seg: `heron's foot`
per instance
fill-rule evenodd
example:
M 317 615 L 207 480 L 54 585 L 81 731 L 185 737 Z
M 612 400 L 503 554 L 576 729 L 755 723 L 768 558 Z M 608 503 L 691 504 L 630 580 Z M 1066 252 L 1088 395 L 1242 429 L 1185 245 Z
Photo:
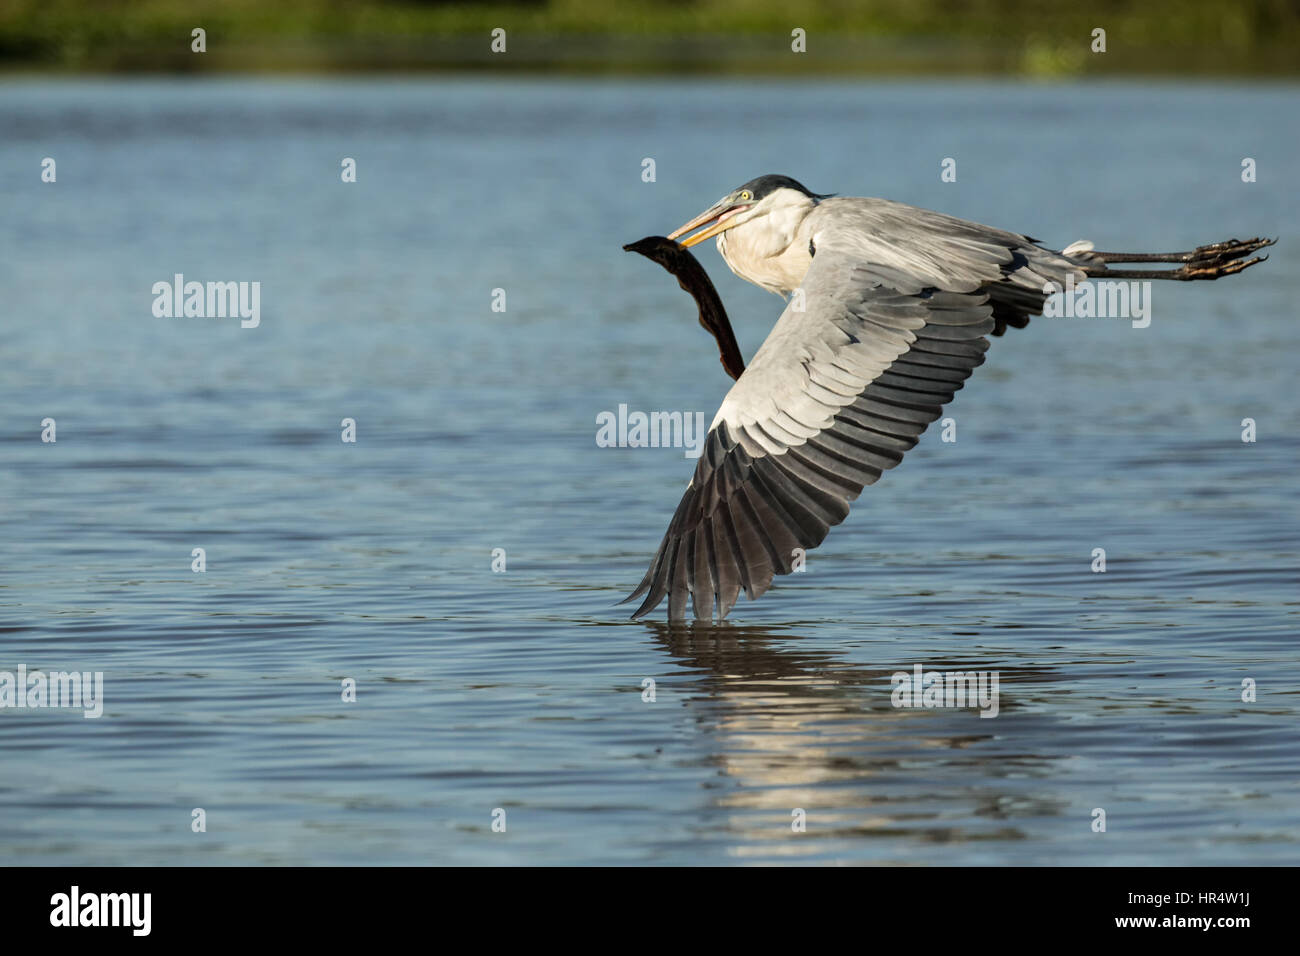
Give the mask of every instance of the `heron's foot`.
M 1201 246 L 1192 251 L 1188 260 L 1190 265 L 1203 266 L 1213 263 L 1225 263 L 1248 256 L 1260 249 L 1275 244 L 1277 240 L 1257 237 L 1247 240 L 1233 239 L 1217 243 Z
M 1274 244 L 1278 240 L 1258 237 L 1246 240 L 1233 239 L 1199 247 L 1193 253 L 1187 264 L 1174 272 L 1173 277 L 1185 280 L 1213 280 L 1223 276 L 1238 273 L 1260 262 L 1267 260 L 1268 255 L 1245 258 L 1258 250 Z
M 1243 271 L 1253 265 L 1268 260 L 1268 255 L 1246 259 L 1239 258 L 1226 261 L 1212 259 L 1205 262 L 1193 262 L 1170 273 L 1169 277 L 1184 280 L 1211 280 Z

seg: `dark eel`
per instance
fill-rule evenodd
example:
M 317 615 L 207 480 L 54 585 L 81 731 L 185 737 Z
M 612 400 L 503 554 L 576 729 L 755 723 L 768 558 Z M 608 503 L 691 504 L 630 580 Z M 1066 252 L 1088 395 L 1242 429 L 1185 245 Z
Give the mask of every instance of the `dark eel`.
M 737 380 L 746 368 L 726 312 L 713 284 L 702 266 L 690 251 L 676 242 L 660 236 L 650 236 L 624 246 L 623 250 L 636 252 L 659 264 L 677 279 L 681 288 L 694 298 L 698 308 L 700 325 L 714 336 L 718 345 L 721 363 L 728 374 Z

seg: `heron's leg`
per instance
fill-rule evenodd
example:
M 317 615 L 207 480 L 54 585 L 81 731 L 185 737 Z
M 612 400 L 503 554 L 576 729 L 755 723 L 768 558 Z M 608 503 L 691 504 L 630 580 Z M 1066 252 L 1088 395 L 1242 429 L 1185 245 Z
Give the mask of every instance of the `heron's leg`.
M 1268 259 L 1266 255 L 1248 259 L 1239 259 L 1227 261 L 1211 261 L 1207 263 L 1189 263 L 1177 269 L 1167 270 L 1144 270 L 1110 269 L 1106 265 L 1085 267 L 1084 271 L 1089 278 L 1136 279 L 1211 280 L 1240 272 L 1253 265 Z
M 1204 264 L 1234 260 L 1247 256 L 1261 248 L 1275 244 L 1276 239 L 1256 238 L 1243 241 L 1235 239 L 1201 246 L 1189 252 L 1166 253 L 1130 253 L 1093 251 L 1088 254 L 1107 263 L 1155 262 L 1168 263 L 1193 263 Z

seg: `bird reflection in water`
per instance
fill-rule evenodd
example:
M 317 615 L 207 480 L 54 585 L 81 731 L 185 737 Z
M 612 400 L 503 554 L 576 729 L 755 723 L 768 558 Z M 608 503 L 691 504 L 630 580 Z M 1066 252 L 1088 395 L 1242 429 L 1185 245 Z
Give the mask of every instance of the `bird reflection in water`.
M 686 677 L 669 672 L 657 678 L 659 695 L 681 693 L 692 713 L 694 729 L 712 746 L 708 759 L 719 768 L 714 805 L 736 836 L 734 853 L 799 857 L 827 853 L 826 839 L 894 838 L 902 844 L 973 839 L 1015 840 L 1024 836 L 1012 821 L 1021 814 L 1056 816 L 1064 810 L 1056 800 L 971 784 L 958 800 L 974 802 L 956 814 L 989 822 L 975 832 L 945 824 L 953 815 L 954 776 L 974 781 L 1015 777 L 1028 782 L 1050 776 L 1053 765 L 1071 755 L 1011 752 L 993 720 L 981 720 L 976 709 L 901 709 L 891 705 L 891 675 L 916 663 L 902 660 L 883 666 L 852 663 L 840 652 L 782 627 L 641 622 Z M 998 670 L 1002 681 L 1001 720 L 1016 714 L 1018 690 L 1031 699 L 1047 684 L 1061 679 L 1055 668 L 1008 666 L 1006 659 L 932 658 L 921 661 L 927 670 Z M 792 811 L 799 807 L 808 813 L 806 833 L 792 831 Z M 876 660 L 893 659 L 897 646 L 882 640 Z

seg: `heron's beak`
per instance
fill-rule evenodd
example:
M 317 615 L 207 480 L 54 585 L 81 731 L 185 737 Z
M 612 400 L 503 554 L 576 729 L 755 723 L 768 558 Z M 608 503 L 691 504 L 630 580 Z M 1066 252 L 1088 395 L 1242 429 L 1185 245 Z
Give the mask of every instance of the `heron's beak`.
M 731 204 L 724 200 L 710 208 L 670 234 L 667 238 L 673 240 L 702 226 L 710 227 L 681 241 L 681 245 L 688 248 L 716 235 L 731 227 L 730 219 L 737 213 L 745 208 L 747 204 Z

